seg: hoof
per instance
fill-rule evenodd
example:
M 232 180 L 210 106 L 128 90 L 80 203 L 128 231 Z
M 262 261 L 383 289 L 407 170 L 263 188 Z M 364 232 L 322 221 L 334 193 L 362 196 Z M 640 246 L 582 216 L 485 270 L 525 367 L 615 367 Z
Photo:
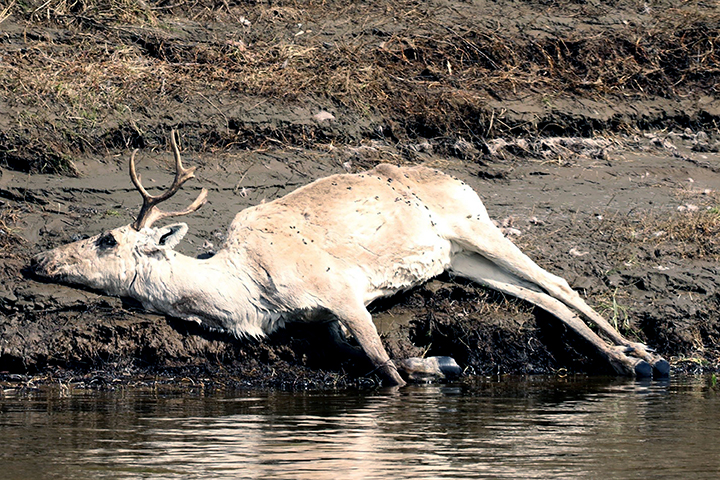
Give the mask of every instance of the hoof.
M 670 369 L 670 364 L 664 359 L 660 358 L 660 359 L 656 361 L 652 364 L 653 370 L 653 376 L 661 378 L 669 377 Z
M 462 371 L 461 367 L 457 364 L 454 358 L 446 356 L 440 356 L 436 357 L 431 357 L 437 359 L 439 369 L 443 375 L 447 378 L 456 378 L 462 375 Z
M 634 366 L 635 376 L 638 378 L 647 378 L 652 377 L 653 373 L 653 369 L 650 364 L 643 360 L 641 360 Z
M 462 373 L 461 369 L 452 357 L 441 356 L 422 358 L 414 357 L 398 361 L 396 364 L 399 370 L 409 381 L 416 382 L 425 382 L 457 377 Z

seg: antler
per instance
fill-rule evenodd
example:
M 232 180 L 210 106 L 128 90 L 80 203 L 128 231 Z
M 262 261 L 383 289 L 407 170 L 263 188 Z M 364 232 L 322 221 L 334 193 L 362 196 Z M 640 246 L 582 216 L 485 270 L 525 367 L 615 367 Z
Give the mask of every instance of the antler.
M 195 211 L 201 207 L 206 201 L 208 192 L 204 187 L 194 202 L 184 210 L 178 211 L 166 212 L 159 209 L 157 205 L 173 196 L 181 187 L 184 183 L 195 176 L 194 172 L 197 167 L 183 168 L 180 153 L 176 141 L 176 130 L 171 130 L 171 143 L 174 151 L 176 174 L 172 184 L 168 190 L 160 195 L 154 196 L 150 195 L 142 185 L 139 177 L 136 172 L 135 163 L 135 157 L 138 150 L 136 149 L 131 156 L 129 168 L 130 176 L 133 183 L 140 193 L 143 199 L 143 204 L 136 220 L 131 226 L 138 231 L 145 227 L 151 227 L 153 223 L 160 219 L 168 217 L 186 215 Z

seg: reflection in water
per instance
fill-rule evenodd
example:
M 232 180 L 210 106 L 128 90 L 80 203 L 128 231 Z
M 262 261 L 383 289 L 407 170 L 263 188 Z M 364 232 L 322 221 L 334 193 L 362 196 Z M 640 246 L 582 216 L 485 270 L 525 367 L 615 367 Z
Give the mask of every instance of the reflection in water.
M 322 394 L 317 393 L 235 392 L 211 396 L 189 392 L 158 393 L 140 389 L 111 392 L 45 390 L 16 396 L 6 391 L 0 398 L 0 476 L 6 478 L 252 478 L 346 479 L 407 478 L 716 478 L 720 471 L 720 395 L 707 388 L 707 379 L 676 379 L 669 383 L 621 381 L 566 381 L 533 378 L 524 380 L 413 387 L 387 392 Z

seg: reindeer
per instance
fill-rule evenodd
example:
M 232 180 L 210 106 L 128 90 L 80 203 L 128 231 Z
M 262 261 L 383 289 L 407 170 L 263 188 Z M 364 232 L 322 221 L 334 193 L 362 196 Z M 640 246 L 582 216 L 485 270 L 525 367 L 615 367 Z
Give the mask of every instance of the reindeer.
M 33 260 L 34 273 L 50 280 L 91 287 L 111 295 L 131 297 L 141 302 L 145 309 L 184 319 L 240 337 L 264 337 L 292 321 L 339 323 L 350 333 L 387 385 L 405 385 L 397 365 L 422 365 L 422 360 L 394 363 L 388 356 L 366 307 L 375 300 L 416 286 L 446 271 L 484 286 L 523 299 L 549 312 L 592 345 L 617 375 L 641 377 L 668 376 L 670 364 L 643 344 L 628 341 L 582 299 L 565 280 L 542 269 L 514 245 L 491 220 L 480 198 L 467 184 L 425 166 L 401 167 L 383 164 L 363 173 L 335 175 L 316 181 L 274 201 L 247 208 L 236 215 L 229 228 L 225 244 L 214 256 L 204 259 L 189 258 L 173 250 L 189 229 L 184 222 L 153 228 L 158 220 L 193 213 L 206 202 L 207 189 L 185 210 L 168 212 L 160 210 L 157 205 L 173 196 L 194 174 L 195 167 L 183 168 L 174 130 L 170 135 L 177 173 L 168 191 L 155 197 L 146 191 L 135 169 L 135 149 L 128 164 L 131 179 L 144 201 L 135 222 L 37 255 Z M 593 323 L 613 344 L 604 341 L 581 317 Z

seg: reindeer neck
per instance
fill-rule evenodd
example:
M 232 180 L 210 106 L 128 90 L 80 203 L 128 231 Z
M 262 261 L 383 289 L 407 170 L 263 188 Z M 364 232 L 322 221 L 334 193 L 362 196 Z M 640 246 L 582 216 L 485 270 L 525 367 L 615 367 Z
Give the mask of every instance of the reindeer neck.
M 249 276 L 247 270 L 235 256 L 231 258 L 223 251 L 208 259 L 197 259 L 172 251 L 161 257 L 149 257 L 138 273 L 131 287 L 130 296 L 140 300 L 146 308 L 188 320 L 195 321 L 207 328 L 230 332 L 239 337 L 262 336 L 281 326 L 283 321 L 280 315 L 270 311 L 262 305 L 261 290 Z

